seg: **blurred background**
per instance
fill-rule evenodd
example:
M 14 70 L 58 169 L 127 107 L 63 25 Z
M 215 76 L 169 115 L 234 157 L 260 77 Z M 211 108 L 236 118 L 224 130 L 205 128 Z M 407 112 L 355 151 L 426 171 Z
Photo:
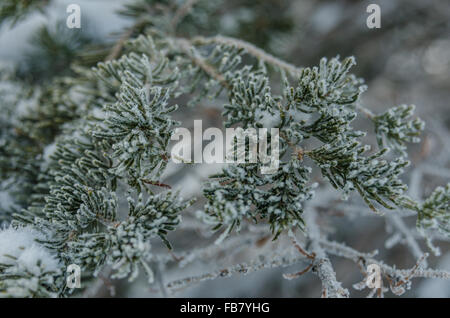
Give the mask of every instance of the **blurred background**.
M 222 34 L 244 39 L 293 64 L 300 66 L 316 66 L 321 57 L 347 56 L 354 55 L 358 64 L 352 71 L 358 76 L 365 79 L 368 89 L 363 95 L 362 103 L 376 114 L 398 104 L 416 104 L 416 112 L 427 124 L 421 143 L 410 146 L 409 151 L 412 164 L 405 175 L 412 197 L 425 198 L 437 186 L 446 184 L 450 179 L 450 10 L 449 2 L 444 0 L 387 0 L 383 1 L 339 0 L 330 1 L 296 0 L 231 0 L 224 3 L 213 0 L 204 14 L 215 24 L 200 31 L 206 35 Z M 14 66 L 25 81 L 33 83 L 48 79 L 55 75 L 70 74 L 69 65 L 78 59 L 88 57 L 77 53 L 87 48 L 101 54 L 103 48 L 117 41 L 124 29 L 134 23 L 129 14 L 117 14 L 125 5 L 135 2 L 124 0 L 54 0 L 44 12 L 36 12 L 14 25 L 3 24 L 0 29 L 0 65 Z M 379 249 L 377 258 L 400 268 L 412 268 L 421 252 L 430 251 L 414 228 L 415 216 L 403 216 L 402 220 L 417 240 L 417 246 L 409 246 L 391 218 L 370 214 L 356 197 L 345 203 L 324 198 L 320 224 L 329 231 L 330 237 L 363 252 Z M 319 279 L 310 273 L 290 281 L 282 278 L 283 273 L 301 270 L 302 264 L 282 269 L 265 269 L 254 273 L 202 282 L 179 291 L 175 296 L 198 297 L 318 297 L 322 291 Z M 273 243 L 269 241 L 258 244 L 237 243 L 234 252 L 227 256 L 227 251 L 218 252 L 209 260 L 194 260 L 181 269 L 177 266 L 168 264 L 162 271 L 165 282 L 218 269 L 250 259 L 254 256 L 281 247 L 284 241 Z M 218 167 L 197 166 L 182 173 L 169 166 L 166 179 L 177 185 L 185 196 L 201 194 L 201 182 Z M 183 231 L 177 231 L 169 236 L 174 245 L 174 253 L 213 241 L 194 217 L 194 212 L 186 216 Z M 87 293 L 91 296 L 108 296 L 113 285 L 116 296 L 149 297 L 162 296 L 159 290 L 149 286 L 144 278 L 132 284 L 120 281 L 103 281 L 103 285 Z M 412 289 L 405 292 L 404 297 L 450 297 L 450 282 L 443 280 L 414 279 Z M 365 297 L 368 291 L 355 291 L 351 286 L 363 279 L 354 262 L 331 257 L 338 279 L 356 297 Z M 206 105 L 197 109 L 187 109 L 183 114 L 185 125 L 193 125 L 193 119 L 208 117 L 212 127 L 220 120 L 219 105 Z M 82 29 L 70 34 L 58 27 L 58 21 L 66 21 L 66 6 L 71 3 L 78 3 L 82 10 Z M 450 270 L 450 245 L 447 239 L 439 237 L 433 243 L 441 249 L 441 256 L 430 255 L 429 267 Z M 367 15 L 366 8 L 373 2 L 381 7 L 381 29 L 369 29 L 366 24 Z M 371 124 L 362 120 L 357 122 L 356 127 L 371 131 Z M 0 192 L 0 205 L 5 206 L 10 204 L 7 194 Z M 375 145 L 375 140 L 369 136 L 367 143 Z M 43 40 L 47 31 L 49 41 Z M 187 37 L 191 30 L 185 29 Z M 66 49 L 61 55 L 61 47 Z

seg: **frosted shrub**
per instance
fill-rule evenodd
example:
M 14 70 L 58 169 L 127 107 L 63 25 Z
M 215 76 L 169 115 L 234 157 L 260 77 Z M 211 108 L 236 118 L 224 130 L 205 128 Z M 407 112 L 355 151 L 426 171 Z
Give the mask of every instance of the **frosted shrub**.
M 438 253 L 432 242 L 436 235 L 448 239 L 450 233 L 449 216 L 449 185 L 439 187 L 425 200 L 410 194 L 402 176 L 409 167 L 407 145 L 418 142 L 425 123 L 413 115 L 414 107 L 401 105 L 377 115 L 363 106 L 361 95 L 369 88 L 353 73 L 356 63 L 355 57 L 323 59 L 314 67 L 296 67 L 241 39 L 216 35 L 222 32 L 215 18 L 215 9 L 226 6 L 223 1 L 170 1 L 168 6 L 152 1 L 137 1 L 125 7 L 123 13 L 135 22 L 116 43 L 100 43 L 74 35 L 69 42 L 80 47 L 79 54 L 67 54 L 67 69 L 48 68 L 48 80 L 41 82 L 30 65 L 28 82 L 14 72 L 2 71 L 0 91 L 0 180 L 14 203 L 0 212 L 1 220 L 9 226 L 0 231 L 0 295 L 10 297 L 62 297 L 81 292 L 95 295 L 99 285 L 111 278 L 135 281 L 141 272 L 164 296 L 200 281 L 272 268 L 303 264 L 303 271 L 283 275 L 288 279 L 295 279 L 308 272 L 316 273 L 322 284 L 322 297 L 348 297 L 352 292 L 337 280 L 329 255 L 351 259 L 361 268 L 361 282 L 354 287 L 364 290 L 368 264 L 376 264 L 380 268 L 383 286 L 370 290 L 369 295 L 383 296 L 388 290 L 399 296 L 410 288 L 413 277 L 449 278 L 449 272 L 429 268 L 416 239 L 425 239 L 433 252 Z M 279 155 L 280 163 L 272 173 L 260 173 L 266 164 L 260 161 L 236 163 L 222 167 L 196 188 L 195 183 L 176 183 L 196 167 L 187 164 L 171 165 L 170 140 L 186 115 L 199 109 L 203 114 L 206 103 L 222 111 L 220 124 L 226 128 L 276 128 L 277 136 L 267 129 L 268 147 Z M 410 246 L 418 263 L 410 269 L 398 269 L 376 258 L 376 252 L 364 253 L 328 238 L 329 225 L 320 211 L 359 201 L 364 204 L 356 208 L 359 212 L 384 218 L 398 231 L 396 239 Z M 230 257 L 245 248 L 253 260 L 219 269 L 209 262 L 211 269 L 196 276 L 184 274 L 182 268 L 192 263 Z M 18 21 L 37 8 L 28 1 L 1 1 L 0 22 Z M 79 265 L 83 274 L 82 291 L 66 287 L 67 267 L 72 264 Z M 46 48 L 51 44 L 58 47 L 58 37 L 42 29 L 38 43 Z M 401 213 L 417 216 L 416 229 L 407 227 Z M 370 123 L 362 132 L 353 127 L 360 117 Z M 97 51 L 87 50 L 92 41 L 99 47 Z M 191 197 L 183 197 L 179 191 L 191 192 Z M 375 142 L 370 146 L 365 135 Z M 203 166 L 200 170 L 206 174 L 209 170 Z

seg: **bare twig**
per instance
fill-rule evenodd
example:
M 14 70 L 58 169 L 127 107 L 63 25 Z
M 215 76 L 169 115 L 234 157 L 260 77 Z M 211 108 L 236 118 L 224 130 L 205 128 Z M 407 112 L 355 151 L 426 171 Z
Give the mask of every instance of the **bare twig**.
M 264 255 L 260 255 L 259 259 L 248 264 L 244 263 L 239 264 L 226 268 L 212 272 L 196 276 L 187 277 L 170 282 L 167 287 L 173 291 L 177 291 L 196 283 L 198 283 L 206 280 L 210 280 L 222 277 L 229 277 L 235 274 L 246 274 L 268 268 L 285 267 L 304 261 L 305 257 L 303 256 L 278 256 L 268 257 Z
M 289 73 L 294 76 L 298 76 L 301 72 L 301 68 L 296 67 L 296 66 L 286 62 L 270 54 L 248 42 L 241 40 L 229 37 L 223 36 L 218 35 L 213 37 L 196 37 L 192 39 L 192 43 L 197 44 L 207 44 L 211 43 L 224 44 L 244 49 L 247 53 L 269 64 L 277 67 Z
M 191 59 L 193 63 L 199 67 L 206 73 L 211 77 L 218 81 L 221 85 L 231 90 L 230 86 L 224 77 L 216 71 L 216 69 L 207 63 L 204 58 L 201 57 L 196 51 L 195 47 L 191 45 L 191 43 L 187 39 L 177 38 L 176 42 L 181 50 Z
M 173 32 L 175 32 L 178 25 L 183 19 L 183 18 L 187 16 L 191 10 L 198 0 L 187 0 L 183 5 L 178 8 L 175 13 L 171 21 L 171 24 Z
M 336 298 L 349 297 L 349 291 L 341 286 L 341 283 L 337 281 L 335 273 L 330 261 L 327 257 L 324 249 L 321 247 L 320 242 L 321 238 L 320 231 L 316 223 L 316 211 L 312 209 L 306 213 L 305 220 L 308 225 L 308 238 L 310 241 L 312 250 L 315 254 L 314 265 L 313 270 L 322 282 L 322 286 L 326 291 L 326 295 L 331 298 Z
M 108 61 L 116 59 L 120 54 L 124 46 L 127 41 L 132 35 L 135 30 L 143 24 L 146 20 L 144 19 L 139 19 L 136 23 L 131 26 L 128 30 L 124 32 L 120 38 L 116 43 L 112 49 L 110 53 L 106 58 L 105 61 Z
M 406 244 L 414 257 L 416 258 L 420 258 L 424 254 L 416 240 L 410 230 L 406 225 L 402 219 L 402 218 L 397 215 L 397 214 L 387 214 L 386 217 L 389 222 L 400 232 L 404 239 Z M 426 260 L 424 260 L 424 267 L 428 267 Z
M 356 262 L 362 260 L 366 264 L 376 264 L 382 269 L 384 273 L 393 276 L 411 276 L 410 278 L 416 277 L 431 278 L 437 278 L 450 279 L 450 272 L 444 270 L 426 269 L 418 269 L 411 275 L 411 270 L 405 270 L 397 269 L 386 264 L 373 258 L 375 253 L 367 254 L 362 253 L 353 249 L 354 248 L 349 247 L 344 244 L 336 242 L 332 242 L 322 239 L 320 241 L 320 245 L 327 250 L 328 253 L 336 256 L 341 257 L 352 260 Z

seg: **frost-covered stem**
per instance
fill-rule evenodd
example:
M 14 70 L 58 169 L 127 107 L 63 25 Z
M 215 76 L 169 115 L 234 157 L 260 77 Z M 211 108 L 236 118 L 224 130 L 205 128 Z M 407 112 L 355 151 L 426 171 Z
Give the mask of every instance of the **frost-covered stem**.
M 105 280 L 100 278 L 96 279 L 94 283 L 93 283 L 87 288 L 83 291 L 82 296 L 84 298 L 99 297 L 103 287 L 105 287 Z M 103 271 L 99 276 L 104 277 L 108 277 L 112 274 L 112 270 L 109 266 L 103 270 Z
M 385 214 L 389 213 L 393 214 L 394 213 L 401 218 L 406 218 L 414 216 L 417 216 L 417 212 L 407 210 L 397 209 L 394 211 L 389 211 L 382 215 L 374 213 L 371 209 L 361 205 L 355 205 L 344 203 L 338 203 L 331 207 L 324 204 L 322 205 L 316 205 L 320 212 L 326 211 L 327 215 L 344 215 L 354 217 L 358 217 L 377 218 L 384 217 Z
M 355 108 L 360 112 L 366 116 L 367 118 L 372 119 L 375 117 L 375 114 L 370 110 L 358 104 L 356 104 Z
M 225 241 L 219 246 L 215 245 L 209 245 L 203 248 L 199 248 L 189 252 L 176 256 L 180 259 L 179 266 L 183 267 L 197 260 L 205 261 L 216 260 L 219 258 L 221 258 L 220 255 L 224 255 L 228 258 L 242 250 L 244 248 L 253 245 L 260 240 L 266 237 L 268 234 L 254 233 L 250 233 L 246 234 L 242 234 L 241 236 L 231 238 Z
M 195 47 L 193 47 L 187 39 L 177 38 L 176 41 L 180 50 L 184 53 L 191 59 L 193 63 L 199 67 L 206 73 L 211 77 L 218 81 L 220 84 L 226 88 L 231 89 L 231 87 L 223 76 L 217 72 L 215 68 L 210 65 L 200 56 L 196 52 Z
M 352 260 L 356 262 L 362 260 L 367 264 L 376 264 L 382 269 L 383 273 L 396 276 L 407 276 L 412 273 L 410 269 L 405 270 L 397 269 L 386 264 L 373 258 L 375 255 L 375 253 L 368 254 L 362 253 L 356 250 L 341 243 L 336 242 L 332 242 L 324 239 L 321 239 L 319 243 L 328 253 L 336 256 Z M 413 275 L 408 278 L 416 277 L 431 278 L 435 278 L 450 279 L 450 272 L 444 270 L 426 269 L 421 269 L 419 268 L 414 271 Z
M 129 29 L 122 34 L 120 38 L 113 47 L 110 53 L 105 59 L 105 61 L 108 61 L 116 59 L 120 54 L 125 44 L 129 39 L 132 35 L 135 30 L 140 26 L 145 23 L 146 19 L 139 19 L 136 23 L 132 25 Z
M 210 228 L 206 225 L 191 217 L 187 216 L 183 218 L 183 222 L 181 223 L 179 228 L 180 230 L 189 231 L 194 231 L 196 232 L 203 237 L 210 237 L 213 235 L 210 230 Z
M 242 40 L 224 36 L 219 35 L 212 37 L 196 37 L 192 39 L 192 43 L 197 44 L 203 44 L 216 43 L 229 45 L 244 49 L 247 53 L 262 61 L 275 66 L 293 75 L 299 75 L 301 69 L 274 56 L 270 54 L 248 42 Z
M 222 277 L 229 277 L 235 274 L 246 274 L 264 269 L 290 266 L 306 260 L 306 257 L 302 255 L 298 256 L 280 256 L 268 257 L 264 255 L 260 255 L 258 260 L 254 261 L 249 264 L 243 263 L 231 266 L 217 271 L 206 273 L 201 275 L 188 277 L 172 281 L 166 286 L 173 291 L 177 291 L 193 284 L 207 280 L 211 280 Z
M 450 242 L 450 238 L 443 235 L 439 233 L 427 233 L 427 236 L 429 240 L 433 241 Z M 423 239 L 427 237 L 424 237 L 424 233 L 422 233 L 414 229 L 411 233 L 415 239 Z
M 402 235 L 405 240 L 405 242 L 412 254 L 416 258 L 420 258 L 425 253 L 421 249 L 419 245 L 411 232 L 402 219 L 398 215 L 389 213 L 385 216 L 390 222 Z M 423 265 L 425 268 L 428 267 L 426 260 L 423 260 Z
M 192 8 L 198 1 L 199 0 L 187 0 L 183 5 L 178 8 L 175 13 L 171 21 L 172 31 L 173 29 L 174 33 L 178 25 L 183 19 L 184 17 L 188 15 Z
M 315 258 L 315 254 L 314 253 L 310 254 L 303 249 L 297 240 L 294 233 L 293 234 L 292 230 L 289 230 L 288 235 L 291 239 L 292 242 L 294 246 L 301 254 L 310 259 L 314 259 Z
M 316 223 L 316 211 L 312 209 L 306 213 L 305 218 L 306 224 L 308 224 L 308 239 L 310 240 L 312 253 L 315 253 L 315 258 L 313 262 L 313 266 L 312 271 L 317 274 L 322 283 L 322 287 L 326 292 L 326 297 L 333 298 L 345 298 L 349 297 L 349 291 L 341 286 L 341 283 L 337 281 L 335 272 L 323 248 L 321 247 L 320 242 L 321 236 L 320 231 Z
M 160 262 L 153 262 L 153 266 L 152 266 L 155 277 L 155 280 L 159 286 L 162 297 L 167 298 L 168 296 L 168 292 L 164 282 L 163 274 L 162 269 L 162 263 Z

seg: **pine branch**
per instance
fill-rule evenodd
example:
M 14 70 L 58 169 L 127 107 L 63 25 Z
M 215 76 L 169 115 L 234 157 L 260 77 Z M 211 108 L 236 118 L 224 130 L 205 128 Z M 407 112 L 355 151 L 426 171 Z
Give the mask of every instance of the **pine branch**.
M 54 52 L 63 52 L 65 70 L 70 62 L 74 64 L 67 77 L 48 72 L 49 82 L 39 83 L 45 75 L 35 71 L 38 81 L 32 85 L 1 76 L 0 95 L 4 111 L 0 116 L 0 184 L 14 199 L 15 206 L 0 217 L 14 226 L 0 232 L 0 276 L 0 292 L 8 296 L 52 297 L 70 295 L 71 291 L 65 287 L 65 266 L 77 263 L 92 281 L 88 292 L 98 293 L 102 285 L 112 286 L 110 278 L 134 280 L 143 269 L 150 283 L 157 283 L 162 295 L 202 281 L 301 263 L 307 267 L 283 277 L 291 280 L 311 271 L 320 278 L 323 297 L 349 297 L 349 292 L 337 279 L 328 255 L 337 255 L 354 261 L 366 277 L 368 264 L 377 264 L 382 270 L 383 280 L 394 294 L 401 295 L 410 287 L 412 277 L 449 278 L 449 272 L 427 269 L 426 257 L 418 243 L 421 234 L 433 250 L 432 238 L 447 240 L 449 233 L 449 186 L 438 187 L 423 203 L 407 196 L 402 174 L 408 165 L 406 145 L 417 141 L 424 125 L 420 119 L 411 119 L 415 107 L 402 105 L 377 115 L 362 105 L 359 97 L 368 87 L 350 71 L 356 63 L 354 57 L 322 59 L 316 67 L 297 67 L 244 40 L 218 35 L 222 27 L 215 14 L 236 6 L 208 1 L 158 2 L 140 0 L 126 6 L 124 13 L 135 20 L 112 47 L 102 44 L 110 53 L 95 55 L 96 67 L 88 69 L 84 60 L 76 63 L 72 58 L 85 53 L 56 38 L 46 29 L 41 32 L 42 55 L 47 59 Z M 178 167 L 169 173 L 171 180 L 162 177 L 169 162 L 169 142 L 178 123 L 174 118 L 184 118 L 177 105 L 197 106 L 205 97 L 221 105 L 224 126 L 251 129 L 266 127 L 278 128 L 280 134 L 270 133 L 268 151 L 280 159 L 271 174 L 262 173 L 265 163 L 260 159 L 228 166 L 209 178 L 200 194 L 200 187 L 189 192 L 195 197 L 204 194 L 196 214 L 190 209 L 182 222 L 180 214 L 193 204 L 193 200 L 186 201 L 170 189 L 185 186 L 176 176 L 184 172 Z M 321 213 L 321 218 L 340 213 L 349 217 L 366 213 L 365 207 L 338 202 L 335 195 L 328 195 L 326 184 L 334 186 L 346 201 L 352 193 L 359 194 L 368 208 L 382 215 L 382 208 L 397 210 L 384 216 L 395 231 L 386 244 L 404 243 L 418 261 L 411 269 L 399 270 L 374 258 L 374 253 L 361 253 L 341 243 L 327 241 L 324 228 L 318 221 L 318 209 L 331 213 Z M 164 281 L 174 265 L 183 268 L 197 261 L 211 263 L 219 259 L 234 262 L 240 251 L 252 252 L 264 245 L 273 236 L 275 252 L 252 261 L 176 280 L 166 285 Z M 201 240 L 211 239 L 212 233 L 204 234 L 209 226 L 222 231 L 214 243 L 172 251 L 167 234 L 176 230 L 180 235 L 197 230 Z M 48 2 L 32 3 L 4 1 L 0 7 L 0 23 L 9 19 L 16 21 Z M 372 121 L 380 151 L 373 152 L 362 141 L 366 133 L 352 128 L 358 112 Z M 407 227 L 402 217 L 417 215 L 417 232 Z M 297 228 L 306 233 L 305 248 L 292 233 Z M 234 149 L 230 155 L 234 158 L 251 152 L 244 142 L 244 149 Z M 384 287 L 370 291 L 369 296 L 383 296 L 388 289 Z M 410 196 L 421 196 L 415 180 Z M 439 170 L 427 169 L 444 178 L 448 169 Z M 22 253 L 30 253 L 30 263 L 23 262 Z M 398 157 L 387 156 L 388 148 L 397 151 Z M 155 247 L 155 240 L 162 242 L 168 249 Z M 316 191 L 321 202 L 311 201 Z M 238 30 L 247 22 L 236 21 Z M 42 67 L 45 59 L 38 59 L 36 65 Z M 182 108 L 189 114 L 199 110 Z M 364 280 L 354 288 L 366 287 Z

